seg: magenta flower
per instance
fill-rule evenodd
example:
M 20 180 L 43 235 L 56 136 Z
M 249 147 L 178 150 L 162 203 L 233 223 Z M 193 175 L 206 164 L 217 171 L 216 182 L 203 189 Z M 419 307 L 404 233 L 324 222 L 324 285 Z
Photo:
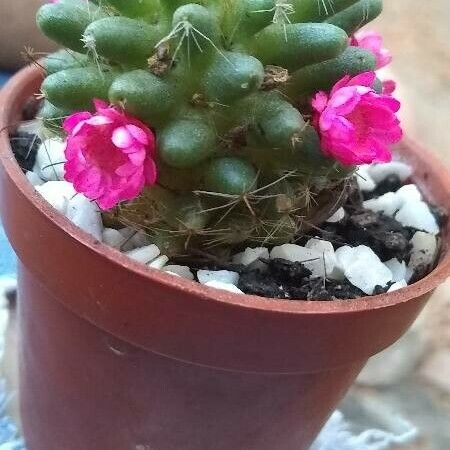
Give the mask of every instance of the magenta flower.
M 400 102 L 390 95 L 378 94 L 372 89 L 376 76 L 374 72 L 367 72 L 354 77 L 346 76 L 335 85 L 329 95 L 324 92 L 318 92 L 312 101 L 313 113 L 313 124 L 319 133 L 323 150 L 326 155 L 336 159 L 345 165 L 351 165 L 370 164 L 374 162 L 389 162 L 392 156 L 388 145 L 398 142 L 402 136 L 402 130 L 396 114 L 400 108 Z
M 383 43 L 383 39 L 381 35 L 374 31 L 366 31 L 362 30 L 353 35 L 350 40 L 350 45 L 363 48 L 373 53 L 376 59 L 376 69 L 379 69 L 391 63 L 392 59 L 392 56 L 388 49 L 382 47 Z
M 76 113 L 67 118 L 64 123 L 64 129 L 68 134 L 65 153 L 67 160 L 65 164 L 65 179 L 73 184 L 76 191 L 83 194 L 90 199 L 95 200 L 101 209 L 106 210 L 110 209 L 122 201 L 134 199 L 141 193 L 145 186 L 155 184 L 157 177 L 157 170 L 155 162 L 156 153 L 155 136 L 149 128 L 138 120 L 99 100 L 94 100 L 96 114 L 85 112 Z

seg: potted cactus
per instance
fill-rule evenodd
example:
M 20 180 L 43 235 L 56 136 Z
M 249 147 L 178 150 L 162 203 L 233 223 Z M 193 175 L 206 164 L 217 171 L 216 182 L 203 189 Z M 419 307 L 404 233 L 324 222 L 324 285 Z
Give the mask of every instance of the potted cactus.
M 37 63 L 44 71 L 31 67 L 18 74 L 2 93 L 0 123 L 2 160 L 0 202 L 7 232 L 19 256 L 22 416 L 29 450 L 230 450 L 306 450 L 369 357 L 395 342 L 413 322 L 434 290 L 450 273 L 449 232 L 442 217 L 425 202 L 449 208 L 450 176 L 433 157 L 413 144 L 400 144 L 397 181 L 413 180 L 414 184 L 384 195 L 375 181 L 385 169 L 378 167 L 359 177 L 374 187 L 364 189 L 354 176 L 358 166 L 391 161 L 391 148 L 402 138 L 394 82 L 379 80 L 376 71 L 391 60 L 378 35 L 357 31 L 381 13 L 382 0 L 223 0 L 205 0 L 192 3 L 179 0 L 54 0 L 41 8 L 36 19 L 42 31 L 65 48 Z M 40 162 L 25 177 L 14 158 L 6 129 L 18 121 L 30 95 L 41 91 L 38 117 L 42 122 L 41 139 L 61 140 L 62 161 Z M 337 235 L 350 211 L 354 213 L 345 237 L 369 240 L 384 262 L 368 247 L 358 251 L 337 241 L 340 255 L 323 236 Z M 390 289 L 407 278 L 405 262 L 394 259 L 398 250 L 415 269 L 408 279 L 418 282 L 400 290 Z M 135 235 L 123 235 L 123 227 L 143 235 L 145 244 L 125 250 Z M 360 189 L 374 192 L 363 204 Z M 95 212 L 88 219 L 79 212 L 84 208 Z M 412 208 L 423 212 L 420 218 L 407 214 Z

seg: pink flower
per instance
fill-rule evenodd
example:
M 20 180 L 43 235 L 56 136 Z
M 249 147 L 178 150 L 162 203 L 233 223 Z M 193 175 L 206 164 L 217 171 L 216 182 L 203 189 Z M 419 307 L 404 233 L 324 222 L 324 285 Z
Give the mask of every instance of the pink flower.
M 397 87 L 396 81 L 389 79 L 387 80 L 382 81 L 382 93 L 385 95 L 392 95 L 395 91 Z
M 104 210 L 110 209 L 122 201 L 134 199 L 141 193 L 145 186 L 155 184 L 157 177 L 157 170 L 155 162 L 156 151 L 155 136 L 149 128 L 138 120 L 129 116 L 99 100 L 94 100 L 96 114 L 85 112 L 76 113 L 67 118 L 64 123 L 64 129 L 68 134 L 65 153 L 67 160 L 65 167 L 65 179 L 73 184 L 76 191 L 97 202 L 100 208 Z
M 312 101 L 313 112 L 313 123 L 320 135 L 322 148 L 325 154 L 336 159 L 345 165 L 369 164 L 375 162 L 389 162 L 392 156 L 388 145 L 397 142 L 402 138 L 402 130 L 396 114 L 400 108 L 400 102 L 389 95 L 378 94 L 372 89 L 376 76 L 374 72 L 367 72 L 354 77 L 346 76 L 335 85 L 329 95 L 324 92 L 318 92 Z
M 375 55 L 376 61 L 376 69 L 379 69 L 391 63 L 392 59 L 392 56 L 388 49 L 382 47 L 383 43 L 383 39 L 381 35 L 374 31 L 363 31 L 358 32 L 350 38 L 350 45 L 363 48 L 371 52 Z

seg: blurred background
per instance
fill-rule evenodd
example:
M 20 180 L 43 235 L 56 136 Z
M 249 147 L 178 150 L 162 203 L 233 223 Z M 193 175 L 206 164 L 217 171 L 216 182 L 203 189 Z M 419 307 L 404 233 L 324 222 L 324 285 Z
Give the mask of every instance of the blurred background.
M 393 348 L 372 360 L 342 405 L 345 414 L 362 430 L 370 427 L 395 428 L 399 417 L 406 419 L 418 428 L 421 439 L 410 449 L 421 450 L 449 450 L 450 444 L 450 281 L 438 290 L 429 306 L 409 334 Z M 395 79 L 398 83 L 397 95 L 403 102 L 402 118 L 406 135 L 439 154 L 444 164 L 450 165 L 450 0 L 385 0 L 385 10 L 382 17 L 368 27 L 381 31 L 385 39 L 385 45 L 394 53 L 394 60 L 385 77 Z M 0 71 L 11 73 L 23 64 L 22 56 L 25 46 L 31 47 L 37 52 L 51 50 L 51 45 L 39 34 L 34 25 L 35 11 L 44 0 L 0 0 Z M 9 336 L 9 354 L 13 356 L 14 330 L 12 325 Z M 6 363 L 6 371 L 11 370 L 11 356 Z M 0 74 L 0 84 L 5 76 Z

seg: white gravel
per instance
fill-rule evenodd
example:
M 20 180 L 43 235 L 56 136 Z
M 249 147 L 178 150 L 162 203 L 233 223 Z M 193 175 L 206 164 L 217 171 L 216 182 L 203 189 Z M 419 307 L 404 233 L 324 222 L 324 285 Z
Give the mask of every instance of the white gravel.
M 131 250 L 125 253 L 129 257 L 134 260 L 140 262 L 144 264 L 149 264 L 159 256 L 160 252 L 159 248 L 156 245 L 152 244 L 147 246 Z
M 37 152 L 35 165 L 33 171 L 39 176 L 45 180 L 50 181 L 58 181 L 64 179 L 64 164 L 66 160 L 64 152 L 66 146 L 65 142 L 54 138 L 43 140 Z
M 216 280 L 211 280 L 205 284 L 206 286 L 221 290 L 222 290 L 238 294 L 244 294 L 240 289 L 233 284 L 221 282 Z
M 347 248 L 343 255 L 338 255 L 343 268 L 345 276 L 352 284 L 360 289 L 368 295 L 372 295 L 376 286 L 386 287 L 392 280 L 393 276 L 389 268 L 384 265 L 376 254 L 368 246 L 361 246 L 348 250 Z
M 401 208 L 395 216 L 396 220 L 406 227 L 409 227 L 435 235 L 439 234 L 440 230 L 439 226 L 435 217 L 431 212 L 429 207 L 424 201 L 407 201 Z
M 397 175 L 403 183 L 411 176 L 413 172 L 412 168 L 408 165 L 402 162 L 398 161 L 393 161 L 393 162 L 381 164 L 375 164 L 368 167 L 368 171 L 370 176 L 377 185 L 391 175 Z
M 102 241 L 107 245 L 116 249 L 120 249 L 121 246 L 124 241 L 124 238 L 122 234 L 118 230 L 109 228 L 105 228 L 103 231 L 102 236 Z
M 346 213 L 343 207 L 341 207 L 329 218 L 328 219 L 326 222 L 331 223 L 336 223 L 340 222 L 345 219 L 346 215 Z
M 162 255 L 157 258 L 150 263 L 149 262 L 148 267 L 159 270 L 163 269 L 165 265 L 169 262 L 169 257 L 165 255 Z
M 188 266 L 176 265 L 166 265 L 163 269 L 163 271 L 167 272 L 192 281 L 195 279 L 194 275 L 191 270 Z
M 366 192 L 373 192 L 376 188 L 377 185 L 370 174 L 370 166 L 364 165 L 359 167 L 356 173 L 356 179 L 359 187 L 361 191 Z
M 49 203 L 57 210 L 61 213 L 65 215 L 66 213 L 69 200 L 77 194 L 71 183 L 64 181 L 52 181 L 44 184 L 40 186 L 36 186 L 36 191 L 43 196 L 45 200 Z
M 401 199 L 399 199 L 395 193 L 389 192 L 377 198 L 371 199 L 364 202 L 363 203 L 364 208 L 368 209 L 375 212 L 383 214 L 390 217 L 394 217 L 395 214 L 399 209 L 402 205 Z
M 435 263 L 438 253 L 438 243 L 435 235 L 419 231 L 416 232 L 411 241 L 412 249 L 409 264 L 410 271 L 416 272 L 417 271 L 421 273 L 427 272 Z
M 407 281 L 403 279 L 395 283 L 389 288 L 388 293 L 394 292 L 402 289 L 406 288 L 408 285 Z
M 407 278 L 407 266 L 405 261 L 400 262 L 398 259 L 394 258 L 384 263 L 385 264 L 391 272 L 393 276 L 392 281 L 395 282 L 399 282 Z
M 81 194 L 77 194 L 68 201 L 66 216 L 70 220 L 81 229 L 90 234 L 100 241 L 102 240 L 103 228 L 101 213 L 96 203 L 88 199 Z
M 203 270 L 199 270 L 197 273 L 197 278 L 201 284 L 206 284 L 213 281 L 233 285 L 237 285 L 239 281 L 239 274 L 235 272 L 231 271 L 223 270 L 219 271 Z
M 328 274 L 333 273 L 334 265 L 330 259 L 324 258 L 324 253 L 319 251 L 293 244 L 285 244 L 273 248 L 270 254 L 270 259 L 276 259 L 278 258 L 287 260 L 293 262 L 299 262 L 301 263 L 312 272 L 312 278 L 323 278 Z
M 241 264 L 246 266 L 250 265 L 254 263 L 260 259 L 269 259 L 269 250 L 264 247 L 259 247 L 255 248 L 246 248 L 246 250 L 233 256 L 232 261 L 236 264 Z

